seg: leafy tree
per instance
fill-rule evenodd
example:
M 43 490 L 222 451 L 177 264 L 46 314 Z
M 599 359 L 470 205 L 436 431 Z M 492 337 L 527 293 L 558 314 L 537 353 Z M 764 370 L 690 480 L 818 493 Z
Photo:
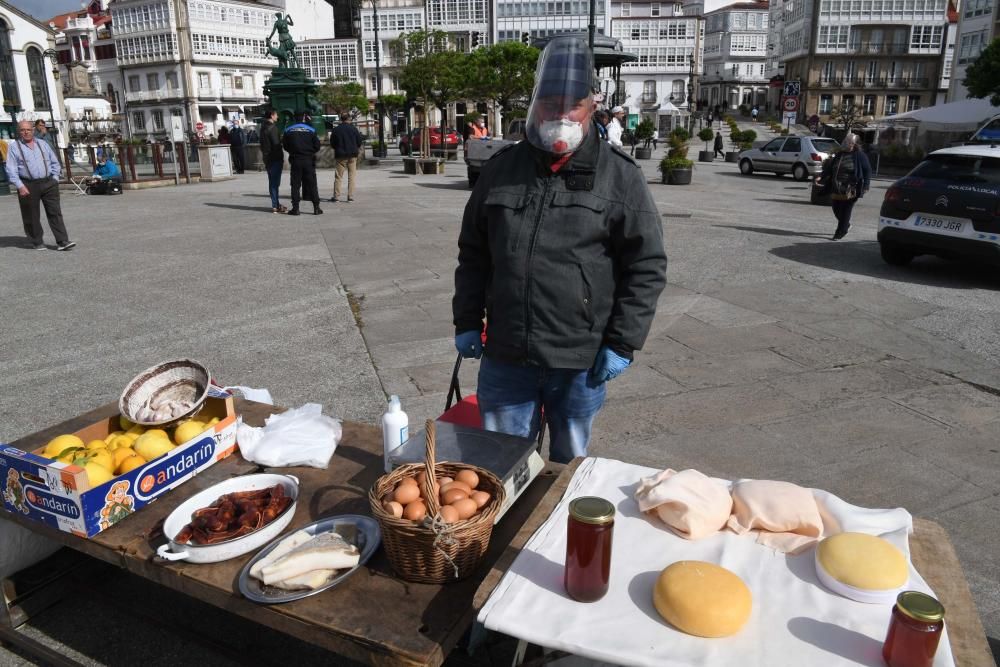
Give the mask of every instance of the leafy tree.
M 962 81 L 972 97 L 979 98 L 990 98 L 991 105 L 1000 106 L 1000 37 L 992 41 L 980 54 L 978 58 L 966 68 L 966 78 Z
M 867 122 L 863 118 L 863 108 L 854 104 L 842 103 L 839 106 L 833 109 L 830 115 L 831 122 L 843 125 L 848 134 L 853 128 L 863 128 L 867 126 Z
M 407 99 L 405 95 L 399 94 L 383 94 L 382 98 L 383 112 L 385 115 L 394 120 L 396 117 L 397 112 L 404 111 L 407 107 Z
M 707 152 L 709 149 L 709 142 L 713 140 L 715 135 L 714 130 L 710 127 L 705 127 L 698 133 L 698 138 L 705 142 L 705 151 Z
M 470 54 L 470 69 L 469 94 L 482 100 L 492 102 L 504 111 L 510 111 L 516 108 L 526 108 L 534 83 L 534 76 L 539 50 L 517 41 L 508 41 L 491 45 L 477 50 Z
M 400 54 L 405 64 L 400 74 L 400 84 L 411 96 L 421 99 L 438 107 L 442 113 L 441 127 L 442 143 L 444 148 L 447 104 L 462 98 L 468 90 L 468 55 L 447 49 L 448 44 L 447 33 L 440 31 L 421 31 L 408 33 L 394 42 L 394 47 Z
M 343 79 L 337 79 L 329 78 L 320 88 L 317 95 L 320 102 L 329 107 L 342 117 L 347 117 L 353 120 L 363 112 L 367 112 L 369 104 L 368 99 L 363 86 L 357 82 Z

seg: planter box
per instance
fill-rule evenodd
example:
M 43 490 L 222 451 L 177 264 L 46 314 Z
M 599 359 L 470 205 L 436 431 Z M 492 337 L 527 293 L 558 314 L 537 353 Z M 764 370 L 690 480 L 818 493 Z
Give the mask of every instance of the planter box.
M 691 184 L 693 169 L 689 168 L 687 169 L 672 169 L 668 171 L 668 177 L 667 182 L 671 185 L 686 185 Z
M 117 476 L 103 484 L 92 488 L 85 470 L 77 465 L 58 462 L 41 455 L 7 446 L 0 447 L 0 481 L 4 509 L 63 531 L 91 538 L 234 452 L 236 447 L 236 416 L 232 396 L 209 395 L 198 417 L 218 417 L 220 421 L 202 433 L 162 455 L 131 471 Z M 106 437 L 119 428 L 119 416 L 115 415 L 84 427 L 73 433 L 86 443 Z M 44 451 L 44 444 L 35 451 Z
M 699 162 L 714 162 L 714 151 L 699 151 L 698 156 Z
M 643 160 L 651 158 L 652 150 L 651 148 L 635 147 L 635 158 L 638 159 L 643 159 Z
M 735 151 L 727 151 L 725 154 L 725 161 L 728 163 L 737 163 L 739 160 L 739 152 Z
M 412 175 L 417 175 L 417 158 L 411 157 L 404 157 L 403 160 L 404 173 Z
M 421 174 L 445 174 L 445 163 L 444 159 L 438 158 L 426 158 L 418 160 Z

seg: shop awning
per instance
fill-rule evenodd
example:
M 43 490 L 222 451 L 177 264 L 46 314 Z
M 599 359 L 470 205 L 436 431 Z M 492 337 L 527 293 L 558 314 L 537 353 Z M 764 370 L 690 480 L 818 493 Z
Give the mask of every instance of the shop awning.
M 890 125 L 897 124 L 919 125 L 921 130 L 928 131 L 955 132 L 973 132 L 995 116 L 1000 115 L 1000 107 L 993 106 L 988 99 L 971 99 L 924 108 L 878 119 L 877 123 Z

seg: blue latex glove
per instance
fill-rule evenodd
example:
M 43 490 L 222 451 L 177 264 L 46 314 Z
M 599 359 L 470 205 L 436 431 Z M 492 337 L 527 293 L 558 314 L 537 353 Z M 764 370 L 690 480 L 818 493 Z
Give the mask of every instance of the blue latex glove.
M 463 358 L 481 358 L 483 351 L 481 332 L 472 330 L 462 332 L 456 335 L 455 340 L 455 344 L 457 351 L 461 354 Z
M 623 372 L 631 363 L 629 360 L 618 355 L 607 346 L 602 346 L 597 355 L 591 374 L 597 382 L 605 382 L 615 378 Z

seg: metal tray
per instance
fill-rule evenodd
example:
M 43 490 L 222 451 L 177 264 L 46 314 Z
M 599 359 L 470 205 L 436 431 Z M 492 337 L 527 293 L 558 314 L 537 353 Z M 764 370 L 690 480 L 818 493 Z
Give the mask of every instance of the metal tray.
M 338 585 L 366 563 L 381 543 L 381 531 L 376 519 L 363 515 L 339 515 L 320 520 L 277 537 L 258 552 L 244 567 L 240 574 L 238 584 L 240 592 L 249 599 L 258 603 L 273 604 L 289 602 L 311 596 Z M 312 535 L 333 531 L 358 548 L 361 553 L 358 565 L 343 572 L 319 588 L 312 590 L 289 591 L 265 585 L 260 581 L 249 576 L 250 569 L 259 560 L 265 557 L 284 539 L 297 530 L 303 530 Z

